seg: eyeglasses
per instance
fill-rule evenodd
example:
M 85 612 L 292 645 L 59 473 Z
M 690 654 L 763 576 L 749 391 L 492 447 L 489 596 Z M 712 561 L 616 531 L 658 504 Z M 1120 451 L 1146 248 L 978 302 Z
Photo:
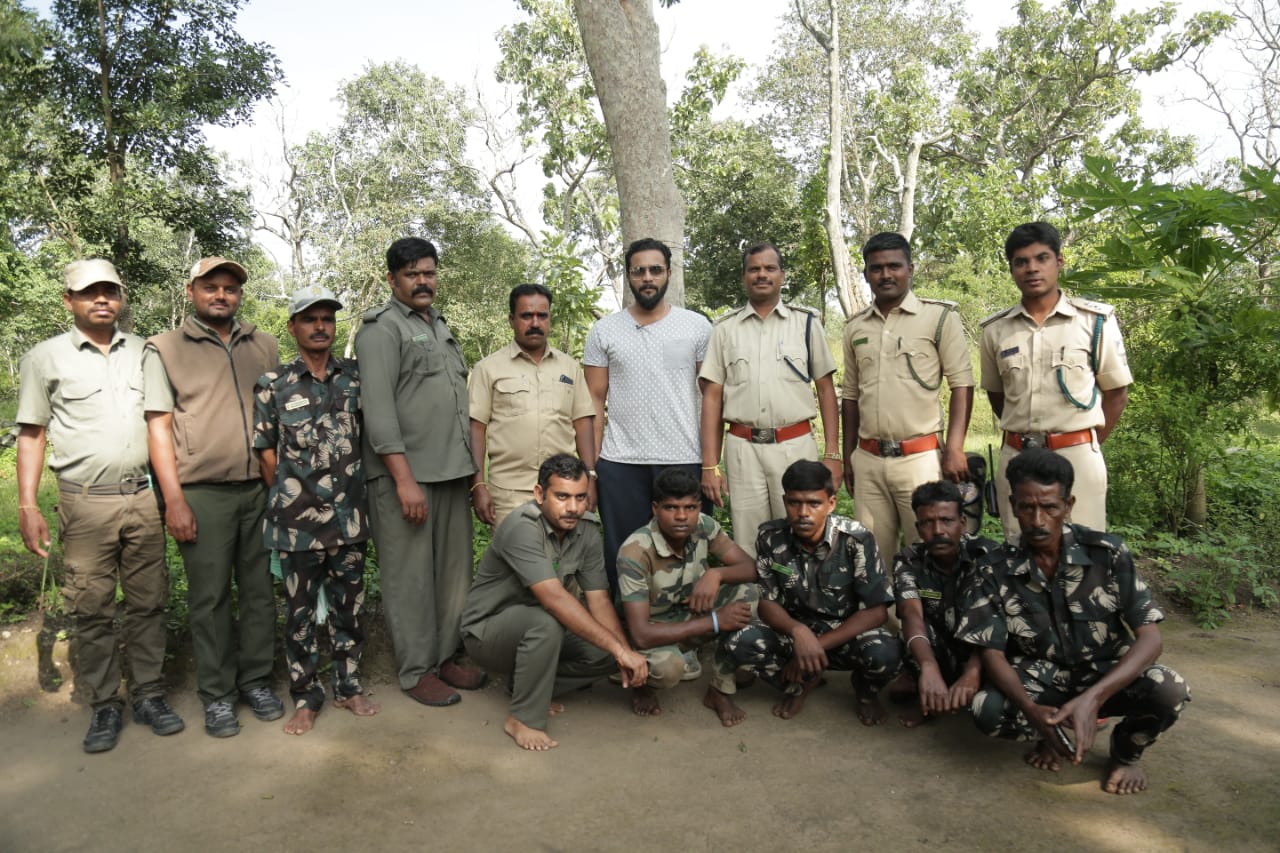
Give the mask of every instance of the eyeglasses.
M 649 266 L 639 266 L 630 268 L 629 273 L 632 277 L 640 278 L 644 276 L 646 272 L 652 276 L 657 277 L 666 272 L 666 267 L 662 265 L 651 265 Z

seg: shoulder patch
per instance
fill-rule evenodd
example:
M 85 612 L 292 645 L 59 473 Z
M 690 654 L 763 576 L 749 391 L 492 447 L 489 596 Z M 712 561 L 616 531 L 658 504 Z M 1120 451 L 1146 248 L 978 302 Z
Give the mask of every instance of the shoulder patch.
M 387 303 L 383 303 L 383 304 L 367 311 L 362 316 L 362 321 L 366 323 L 372 322 L 376 322 L 379 315 L 389 309 L 390 305 Z
M 1011 306 L 1011 307 L 997 311 L 979 322 L 980 327 L 984 327 L 996 320 L 1016 310 L 1017 306 Z
M 1079 309 L 1104 316 L 1104 317 L 1114 313 L 1114 307 L 1109 304 L 1073 296 L 1068 298 L 1072 305 Z

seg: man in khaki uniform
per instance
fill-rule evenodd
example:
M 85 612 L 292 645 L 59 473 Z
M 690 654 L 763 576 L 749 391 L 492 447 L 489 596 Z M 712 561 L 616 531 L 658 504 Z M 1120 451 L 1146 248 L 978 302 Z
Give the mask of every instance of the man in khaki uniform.
M 810 422 L 817 413 L 821 420 L 825 446 L 823 461 L 837 483 L 841 476 L 837 406 L 833 377 L 835 366 L 821 323 L 810 309 L 784 304 L 779 296 L 786 277 L 780 250 L 768 242 L 748 246 L 743 255 L 743 284 L 749 304 L 717 320 L 699 376 L 703 395 L 701 423 L 703 495 L 720 507 L 729 494 L 734 541 L 754 558 L 758 527 L 766 521 L 786 516 L 781 480 L 783 472 L 795 461 L 819 458 Z M 719 466 L 723 442 L 726 479 Z M 811 386 L 817 389 L 817 407 Z
M 50 531 L 36 500 L 48 440 L 54 444 L 49 466 L 59 479 L 58 528 L 64 550 L 66 610 L 74 618 L 70 656 L 78 695 L 92 707 L 92 722 L 83 744 L 86 753 L 105 752 L 115 747 L 122 725 L 120 637 L 129 660 L 129 691 L 135 718 L 161 736 L 178 733 L 185 725 L 165 700 L 162 673 L 166 640 L 165 607 L 169 594 L 164 532 L 148 472 L 147 430 L 143 409 L 142 338 L 120 331 L 115 322 L 124 303 L 124 288 L 113 264 L 100 258 L 72 262 L 65 269 L 64 304 L 74 317 L 74 329 L 36 345 L 21 361 L 18 412 L 17 470 L 20 532 L 27 550 L 47 559 Z M 124 613 L 120 632 L 115 628 L 117 580 L 123 593 Z
M 969 476 L 963 445 L 972 407 L 974 379 L 963 328 L 954 303 L 917 297 L 911 289 L 914 270 L 909 243 L 900 233 L 884 232 L 874 235 L 863 248 L 864 276 L 874 295 L 874 303 L 851 317 L 843 334 L 844 370 L 842 398 L 846 487 L 855 500 L 855 518 L 872 532 L 882 555 L 889 559 L 899 548 L 900 532 L 909 543 L 916 540 L 916 518 L 910 502 L 913 491 L 922 484 L 945 478 L 958 483 Z M 944 376 L 950 390 L 945 445 L 939 441 L 943 428 L 940 388 Z
M 982 320 L 981 381 L 1005 435 L 996 479 L 999 509 L 1007 542 L 1018 543 L 1021 529 L 1010 508 L 1010 489 L 1005 475 L 1009 462 L 1027 447 L 1042 447 L 1055 451 L 1070 461 L 1074 470 L 1076 502 L 1071 521 L 1099 530 L 1106 530 L 1107 471 L 1100 446 L 1114 428 L 1128 402 L 1128 387 L 1132 382 L 1119 327 L 1111 305 L 1062 295 L 1057 281 L 1064 264 L 1059 232 L 1049 223 L 1035 222 L 1017 226 L 1006 239 L 1005 252 L 1013 279 L 1022 294 L 1021 303 Z
M 540 463 L 556 453 L 576 453 L 586 463 L 591 482 L 589 509 L 595 510 L 595 475 L 594 406 L 580 366 L 573 358 L 548 344 L 552 293 L 540 284 L 521 284 L 512 289 L 509 299 L 509 321 L 515 337 L 512 343 L 474 365 L 469 388 L 471 450 L 478 471 L 471 489 L 471 503 L 479 520 L 496 528 L 512 510 L 532 500 Z M 485 449 L 488 453 L 488 472 L 485 480 Z

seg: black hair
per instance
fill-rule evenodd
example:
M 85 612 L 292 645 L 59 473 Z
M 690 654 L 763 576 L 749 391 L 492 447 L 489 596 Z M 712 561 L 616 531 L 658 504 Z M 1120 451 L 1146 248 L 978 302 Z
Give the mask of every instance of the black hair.
M 537 483 L 545 491 L 549 486 L 550 479 L 555 476 L 570 481 L 576 481 L 586 476 L 587 470 L 585 463 L 575 456 L 561 452 L 550 457 L 543 462 L 539 468 Z
M 811 460 L 800 460 L 791 464 L 785 471 L 782 477 L 782 484 L 784 492 L 800 491 L 824 491 L 830 496 L 836 494 L 830 470 L 826 466 L 819 462 Z
M 404 237 L 393 242 L 386 252 L 386 259 L 388 272 L 393 274 L 419 260 L 423 258 L 430 258 L 438 263 L 438 252 L 436 246 L 431 242 L 419 237 Z
M 1020 224 L 1011 231 L 1005 242 L 1005 250 L 1006 262 L 1011 261 L 1014 253 L 1018 250 L 1037 243 L 1046 245 L 1057 255 L 1061 254 L 1062 238 L 1056 227 L 1049 223 L 1041 221 Z
M 746 273 L 748 261 L 750 257 L 768 250 L 773 250 L 778 259 L 779 269 L 786 270 L 785 258 L 779 248 L 773 243 L 769 241 L 760 241 L 749 245 L 744 249 L 742 257 L 742 272 Z
M 629 271 L 632 257 L 639 252 L 648 251 L 658 251 L 662 253 L 666 265 L 669 270 L 671 263 L 671 250 L 665 243 L 653 238 L 641 238 L 628 245 L 625 251 L 624 260 L 625 266 Z
M 963 498 L 956 484 L 946 480 L 927 482 L 916 488 L 911 495 L 911 507 L 914 512 L 922 507 L 940 503 L 956 503 L 958 513 L 963 510 Z
M 1041 448 L 1035 448 L 1022 451 L 1009 463 L 1006 472 L 1011 494 L 1016 491 L 1018 484 L 1029 481 L 1044 485 L 1060 485 L 1062 500 L 1069 499 L 1074 481 L 1074 471 L 1070 462 L 1062 456 L 1052 451 Z
M 908 264 L 912 263 L 912 251 L 909 241 L 901 234 L 894 232 L 881 232 L 872 236 L 860 250 L 865 264 L 868 255 L 876 252 L 897 250 L 902 251 Z
M 509 314 L 514 316 L 516 304 L 519 298 L 526 296 L 532 296 L 539 295 L 543 296 L 547 299 L 549 308 L 553 301 L 553 297 L 551 291 L 543 285 L 534 283 L 525 283 L 515 286 L 511 291 L 509 297 Z
M 662 470 L 654 480 L 652 491 L 653 499 L 655 503 L 665 500 L 692 496 L 700 498 L 701 494 L 701 484 L 689 471 L 673 467 Z

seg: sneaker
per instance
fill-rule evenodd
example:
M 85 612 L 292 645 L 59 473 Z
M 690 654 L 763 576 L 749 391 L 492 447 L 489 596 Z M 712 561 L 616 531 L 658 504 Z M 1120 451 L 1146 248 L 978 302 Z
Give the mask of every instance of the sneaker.
M 209 704 L 205 709 L 205 725 L 206 733 L 213 737 L 224 738 L 233 736 L 239 733 L 240 727 L 233 702 L 227 701 L 218 701 Z
M 241 697 L 249 706 L 255 717 L 262 721 L 271 721 L 281 718 L 284 713 L 284 704 L 268 686 L 258 686 L 241 692 Z
M 91 724 L 83 742 L 83 748 L 86 753 L 97 753 L 111 750 L 117 745 L 120 733 L 123 727 L 123 720 L 122 709 L 114 704 L 99 707 L 94 709 Z
M 691 650 L 683 653 L 685 672 L 681 677 L 681 681 L 691 681 L 696 680 L 702 676 L 702 668 L 696 650 Z
M 165 736 L 181 732 L 185 727 L 184 721 L 169 705 L 164 696 L 153 696 L 135 703 L 132 708 L 135 723 L 150 725 L 155 734 Z

